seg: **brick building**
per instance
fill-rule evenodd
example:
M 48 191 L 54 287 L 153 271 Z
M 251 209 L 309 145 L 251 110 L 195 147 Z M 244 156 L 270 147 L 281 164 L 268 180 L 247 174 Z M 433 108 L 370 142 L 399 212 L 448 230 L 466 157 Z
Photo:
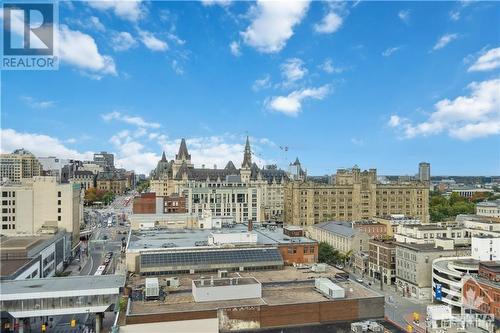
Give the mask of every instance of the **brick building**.
M 381 239 L 387 236 L 387 225 L 381 223 L 377 223 L 372 221 L 356 221 L 352 223 L 353 227 L 354 228 L 359 230 L 369 235 L 371 238 L 376 239 Z
M 187 212 L 186 203 L 186 198 L 176 193 L 174 193 L 169 196 L 165 196 L 164 199 L 164 212 L 167 213 L 185 213 Z
M 369 240 L 369 276 L 380 281 L 381 276 L 384 284 L 389 285 L 394 284 L 396 279 L 396 262 L 395 258 L 396 252 L 396 244 L 392 241 L 373 240 Z
M 148 214 L 181 213 L 186 213 L 186 202 L 185 197 L 179 195 L 175 193 L 169 196 L 159 197 L 153 192 L 151 193 L 144 193 L 139 197 L 134 198 L 133 205 L 133 214 Z
M 140 197 L 135 197 L 133 201 L 133 214 L 155 214 L 156 212 L 156 197 L 155 193 L 142 193 Z
M 477 277 L 471 277 L 465 280 L 463 290 L 463 308 L 468 312 L 472 307 L 474 311 L 490 314 L 494 314 L 496 321 L 500 320 L 500 261 L 488 261 L 479 263 L 479 271 Z

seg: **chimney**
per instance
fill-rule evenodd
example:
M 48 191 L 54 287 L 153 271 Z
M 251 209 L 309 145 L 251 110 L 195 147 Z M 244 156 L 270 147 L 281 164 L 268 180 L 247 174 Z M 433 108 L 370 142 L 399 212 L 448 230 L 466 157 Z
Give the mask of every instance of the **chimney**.
M 248 232 L 254 231 L 253 230 L 253 223 L 252 219 L 249 219 L 248 224 Z

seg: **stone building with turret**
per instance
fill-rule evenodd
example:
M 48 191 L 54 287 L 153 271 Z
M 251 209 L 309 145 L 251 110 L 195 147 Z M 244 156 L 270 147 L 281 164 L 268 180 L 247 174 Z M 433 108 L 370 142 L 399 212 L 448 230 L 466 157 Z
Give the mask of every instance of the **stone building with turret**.
M 256 163 L 252 162 L 252 152 L 249 139 L 247 136 L 243 157 L 243 161 L 239 170 L 231 160 L 221 169 L 215 168 L 196 168 L 192 162 L 185 139 L 181 140 L 178 152 L 175 156 L 175 160 L 168 161 L 164 152 L 156 167 L 151 173 L 151 191 L 155 192 L 157 196 L 169 196 L 174 193 L 186 196 L 186 207 L 189 213 L 199 214 L 208 209 L 218 216 L 233 216 L 236 222 L 246 222 L 250 219 L 257 222 L 269 220 L 282 221 L 283 217 L 283 185 L 289 180 L 288 173 L 274 165 L 266 166 L 262 168 L 258 167 Z

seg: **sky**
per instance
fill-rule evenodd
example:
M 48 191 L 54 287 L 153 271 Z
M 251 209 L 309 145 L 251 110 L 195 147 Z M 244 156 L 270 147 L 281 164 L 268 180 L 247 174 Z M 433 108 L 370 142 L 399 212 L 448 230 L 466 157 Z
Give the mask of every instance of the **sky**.
M 114 153 L 117 166 L 148 174 L 165 151 L 168 159 L 173 159 L 181 138 L 185 138 L 194 164 L 223 167 L 230 159 L 239 167 L 242 160 L 246 135 L 250 137 L 255 161 L 260 165 L 275 164 L 285 169 L 297 156 L 310 175 L 332 174 L 337 169 L 357 165 L 363 169 L 377 168 L 379 175 L 415 175 L 420 161 L 430 162 L 432 175 L 500 175 L 500 3 L 467 1 L 454 2 L 294 1 L 211 1 L 199 2 L 133 1 L 59 2 L 58 36 L 60 67 L 54 71 L 3 71 L 1 75 L 1 151 L 6 153 L 22 146 L 38 156 L 90 159 L 94 151 L 106 150 Z

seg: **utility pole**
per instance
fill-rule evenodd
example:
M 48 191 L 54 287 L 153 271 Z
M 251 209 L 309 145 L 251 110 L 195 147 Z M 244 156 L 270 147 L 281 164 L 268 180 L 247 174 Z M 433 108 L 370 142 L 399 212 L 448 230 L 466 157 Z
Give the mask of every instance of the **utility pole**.
M 382 270 L 382 266 L 379 265 L 380 282 L 380 288 L 382 292 L 383 290 L 383 279 Z

